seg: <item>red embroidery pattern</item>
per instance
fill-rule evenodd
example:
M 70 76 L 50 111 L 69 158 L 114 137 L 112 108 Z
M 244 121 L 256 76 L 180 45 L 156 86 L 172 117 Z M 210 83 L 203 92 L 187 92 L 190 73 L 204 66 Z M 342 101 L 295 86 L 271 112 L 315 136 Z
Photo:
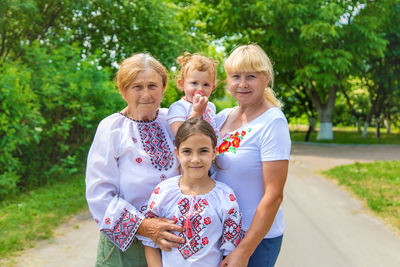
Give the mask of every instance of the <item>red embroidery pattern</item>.
M 229 217 L 224 221 L 223 228 L 223 235 L 221 241 L 221 246 L 226 242 L 230 242 L 236 247 L 240 242 L 243 236 L 242 225 L 242 221 L 237 222 L 233 219 L 231 218 L 236 218 L 237 220 L 238 216 L 237 211 L 232 208 L 228 211 Z
M 236 199 L 234 195 L 232 193 L 231 195 L 230 193 L 229 198 L 231 201 L 235 201 Z
M 116 245 L 123 251 L 127 249 L 132 241 L 139 226 L 142 220 L 143 219 L 129 212 L 128 210 L 124 209 L 119 220 L 112 229 L 101 229 L 101 233 L 102 232 Z
M 140 164 L 142 162 L 142 158 L 138 157 L 137 159 L 136 157 L 136 162 Z
M 205 246 L 208 244 L 208 238 L 206 237 L 200 238 L 201 232 L 212 222 L 210 217 L 203 218 L 201 213 L 203 212 L 205 207 L 208 203 L 203 199 L 199 199 L 193 206 L 193 214 L 190 218 L 190 225 L 191 223 L 190 234 L 185 231 L 178 234 L 186 240 L 186 243 L 178 245 L 178 249 L 183 257 L 187 259 L 201 250 Z M 183 198 L 178 204 L 179 211 L 182 215 L 178 218 L 174 217 L 174 222 L 176 218 L 176 220 L 178 225 L 184 226 L 187 219 L 187 216 L 190 209 L 190 200 L 187 198 Z
M 154 193 L 157 194 L 159 193 L 160 189 L 160 187 L 156 187 L 158 188 L 155 188 Z
M 224 138 L 222 142 L 218 148 L 218 154 L 222 155 L 226 152 L 231 152 L 235 154 L 238 147 L 239 148 L 241 142 L 246 134 L 246 133 L 251 131 L 251 128 L 248 128 L 247 131 L 242 130 L 240 133 L 238 132 L 229 136 L 225 138 Z
M 170 169 L 173 165 L 174 161 L 173 162 L 174 157 L 173 152 L 170 148 L 167 142 L 166 136 L 157 122 L 154 121 L 150 123 L 138 123 L 138 128 L 140 132 L 140 136 L 145 152 L 150 156 L 153 167 L 161 171 L 162 169 L 166 170 Z

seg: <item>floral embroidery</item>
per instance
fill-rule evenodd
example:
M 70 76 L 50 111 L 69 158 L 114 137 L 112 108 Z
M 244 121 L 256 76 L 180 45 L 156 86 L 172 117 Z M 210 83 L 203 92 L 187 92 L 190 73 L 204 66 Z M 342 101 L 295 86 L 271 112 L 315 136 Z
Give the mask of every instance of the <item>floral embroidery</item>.
M 153 200 L 149 206 L 150 209 L 154 209 L 153 208 L 155 204 L 155 203 Z
M 210 217 L 203 218 L 202 214 L 206 205 L 208 205 L 207 201 L 204 201 L 204 199 L 197 199 L 192 208 L 194 213 L 189 217 L 191 227 L 189 231 L 184 231 L 178 234 L 186 240 L 186 244 L 181 244 L 177 247 L 183 257 L 187 259 L 201 250 L 208 242 L 208 238 L 206 237 L 201 238 L 202 233 L 207 226 L 212 222 Z M 174 221 L 177 220 L 177 224 L 184 227 L 186 223 L 187 225 L 188 216 L 187 216 L 190 211 L 190 200 L 185 197 L 179 201 L 178 206 L 179 211 L 183 215 L 178 218 L 174 217 Z
M 221 245 L 225 243 L 226 242 L 231 242 L 235 247 L 238 245 L 241 240 L 243 236 L 243 231 L 241 230 L 242 226 L 242 222 L 241 221 L 238 223 L 234 221 L 230 216 L 229 218 L 224 221 L 223 228 L 223 236 L 221 240 Z
M 173 152 L 168 144 L 166 137 L 163 131 L 156 121 L 152 121 L 154 122 L 148 123 L 143 122 L 137 124 L 138 128 L 140 132 L 140 136 L 144 150 L 150 157 L 153 166 L 160 171 L 169 169 L 173 166 L 174 162 L 174 156 Z
M 234 208 L 232 208 L 228 211 L 228 215 L 230 215 L 235 212 Z
M 132 137 L 132 141 L 135 143 L 137 143 L 137 139 L 134 137 Z
M 235 154 L 238 147 L 239 148 L 241 142 L 246 134 L 246 133 L 251 131 L 251 128 L 248 128 L 247 131 L 243 130 L 239 133 L 239 132 L 234 133 L 236 134 L 231 134 L 231 135 L 225 138 L 224 138 L 222 142 L 218 148 L 218 154 L 222 155 L 226 152 L 231 152 Z
M 163 182 L 166 178 L 166 175 L 164 174 L 163 173 L 160 177 L 160 178 Z
M 113 229 L 101 229 L 102 232 L 115 244 L 123 251 L 127 249 L 132 241 L 139 226 L 142 220 L 143 219 L 129 212 L 128 210 L 124 209 L 118 222 L 114 225 Z
M 105 222 L 108 226 L 111 222 L 111 219 L 110 218 L 106 218 L 105 221 Z
M 204 205 L 208 205 L 208 204 L 207 200 L 203 199 L 202 198 L 202 202 Z
M 157 194 L 159 193 L 160 189 L 160 187 L 156 187 L 158 188 L 155 188 L 154 193 Z
M 234 195 L 232 193 L 231 195 L 230 193 L 229 198 L 231 201 L 235 201 L 236 199 Z
M 136 157 L 136 162 L 140 164 L 142 162 L 142 158 L 138 157 L 137 159 Z

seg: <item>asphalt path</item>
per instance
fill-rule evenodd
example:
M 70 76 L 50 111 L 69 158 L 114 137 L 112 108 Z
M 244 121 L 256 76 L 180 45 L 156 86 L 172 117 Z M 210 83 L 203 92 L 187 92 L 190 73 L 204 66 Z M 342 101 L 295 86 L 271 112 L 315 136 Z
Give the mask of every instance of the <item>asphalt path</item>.
M 286 224 L 286 230 L 281 252 L 276 267 L 334 267 L 359 267 L 378 266 L 391 267 L 400 266 L 400 238 L 397 230 L 390 226 L 385 224 L 368 210 L 362 202 L 355 199 L 346 191 L 334 182 L 322 176 L 319 171 L 338 165 L 377 160 L 400 160 L 400 146 L 358 146 L 293 144 L 290 165 L 283 206 Z M 27 249 L 18 257 L 12 259 L 12 266 L 41 266 L 45 267 L 62 266 L 94 266 L 98 238 L 99 234 L 96 226 L 86 210 L 68 221 L 57 229 L 53 239 L 39 242 L 34 248 Z M 0 262 L 0 266 L 8 266 L 10 262 Z

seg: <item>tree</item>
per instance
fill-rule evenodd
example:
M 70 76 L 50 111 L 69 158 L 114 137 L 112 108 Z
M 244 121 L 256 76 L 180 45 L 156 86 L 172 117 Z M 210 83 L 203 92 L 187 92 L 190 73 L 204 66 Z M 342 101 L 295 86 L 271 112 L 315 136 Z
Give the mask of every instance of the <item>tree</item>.
M 381 54 L 386 44 L 380 35 L 376 15 L 371 14 L 360 16 L 360 12 L 368 1 L 333 1 L 311 0 L 298 1 L 290 0 L 281 0 L 259 1 L 252 0 L 244 2 L 238 1 L 203 1 L 212 6 L 207 18 L 209 32 L 226 43 L 228 48 L 251 41 L 257 43 L 262 46 L 275 63 L 276 81 L 287 83 L 286 88 L 304 88 L 304 92 L 310 97 L 317 111 L 320 123 L 320 129 L 317 139 L 332 139 L 332 115 L 337 93 L 342 82 L 351 74 L 363 65 L 366 58 L 372 54 Z

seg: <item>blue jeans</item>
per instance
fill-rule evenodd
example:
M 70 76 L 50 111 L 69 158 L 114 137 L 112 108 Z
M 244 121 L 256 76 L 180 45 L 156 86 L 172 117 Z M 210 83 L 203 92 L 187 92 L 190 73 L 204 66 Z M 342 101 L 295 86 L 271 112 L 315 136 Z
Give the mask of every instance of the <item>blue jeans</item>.
M 283 236 L 278 236 L 280 237 L 271 238 L 267 238 L 263 239 L 256 249 L 252 255 L 249 260 L 248 267 L 272 267 L 274 266 L 278 256 L 281 248 L 282 240 Z

